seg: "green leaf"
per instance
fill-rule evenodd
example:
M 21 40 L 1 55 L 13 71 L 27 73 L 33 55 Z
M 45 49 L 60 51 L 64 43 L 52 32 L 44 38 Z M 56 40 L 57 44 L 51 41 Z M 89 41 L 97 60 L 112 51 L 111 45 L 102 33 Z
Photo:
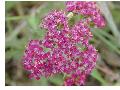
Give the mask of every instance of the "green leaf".
M 40 80 L 33 79 L 32 81 L 33 85 L 38 86 L 48 86 L 48 81 L 45 77 L 41 77 Z
M 36 30 L 38 26 L 36 25 L 38 25 L 38 21 L 36 17 L 34 16 L 36 15 L 32 15 L 28 18 L 27 19 L 28 23 L 31 28 L 35 30 L 35 28 Z
M 98 32 L 98 30 L 94 31 L 93 30 L 94 35 L 99 38 L 107 45 L 108 45 L 109 48 L 114 51 L 120 55 L 120 51 L 117 47 L 117 46 L 113 44 L 110 40 L 108 40 L 102 35 Z
M 5 20 L 7 21 L 18 20 L 24 19 L 28 17 L 29 16 L 7 16 Z
M 101 75 L 97 69 L 93 69 L 95 70 L 91 73 L 91 76 L 98 80 L 102 85 L 107 85 L 107 83 L 101 76 Z
M 59 75 L 61 74 L 57 75 L 56 75 L 49 78 L 49 81 L 54 84 L 57 85 L 62 85 L 64 81 L 63 80 L 63 75 Z

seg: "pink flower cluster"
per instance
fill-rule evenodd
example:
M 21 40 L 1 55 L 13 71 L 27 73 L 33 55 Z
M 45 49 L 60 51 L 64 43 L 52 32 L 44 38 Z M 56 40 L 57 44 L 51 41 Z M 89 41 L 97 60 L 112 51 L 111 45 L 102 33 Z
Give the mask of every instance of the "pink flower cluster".
M 90 43 L 89 45 L 89 41 L 92 37 L 93 36 L 90 30 L 90 23 L 93 22 L 100 28 L 106 25 L 102 25 L 106 23 L 105 22 L 104 19 L 99 18 L 102 17 L 99 10 L 94 2 L 79 2 L 81 1 L 73 2 L 70 1 L 66 2 L 67 11 L 70 11 L 74 13 L 80 13 L 86 16 L 86 15 L 88 16 L 84 18 L 71 27 L 70 28 L 68 24 L 69 20 L 69 16 L 68 18 L 64 11 L 59 11 L 57 10 L 53 11 L 46 16 L 43 20 L 41 26 L 42 27 L 47 30 L 46 34 L 43 40 L 31 40 L 27 46 L 27 47 L 24 54 L 23 60 L 23 64 L 25 69 L 30 72 L 30 78 L 33 78 L 40 79 L 41 76 L 49 77 L 56 74 L 61 73 L 65 74 L 66 76 L 64 83 L 64 85 L 84 85 L 85 80 L 87 76 L 88 75 L 89 75 L 95 66 L 97 58 L 97 52 L 95 48 Z M 91 12 L 97 13 L 99 17 L 98 19 L 96 15 Z
M 104 20 L 104 18 L 101 14 L 99 9 L 97 7 L 96 2 L 86 1 L 70 1 L 66 2 L 66 9 L 68 12 L 72 12 L 86 16 L 90 17 L 91 21 L 93 21 L 96 26 L 100 28 L 105 26 L 106 24 Z

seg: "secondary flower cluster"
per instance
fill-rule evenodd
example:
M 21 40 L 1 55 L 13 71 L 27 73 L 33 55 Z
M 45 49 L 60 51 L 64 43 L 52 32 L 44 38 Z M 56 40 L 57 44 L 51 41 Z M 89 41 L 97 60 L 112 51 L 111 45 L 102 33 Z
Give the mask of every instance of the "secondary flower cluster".
M 84 85 L 85 80 L 87 76 L 88 75 L 89 75 L 95 66 L 97 58 L 97 52 L 95 48 L 90 44 L 89 45 L 89 41 L 92 37 L 93 36 L 90 30 L 90 23 L 92 22 L 99 27 L 103 27 L 105 23 L 104 19 L 102 19 L 99 17 L 102 17 L 99 11 L 94 2 L 78 2 L 80 1 L 75 2 L 68 1 L 66 4 L 67 11 L 69 11 L 73 13 L 78 13 L 82 14 L 88 17 L 85 17 L 78 22 L 70 28 L 68 24 L 69 18 L 65 13 L 65 11 L 60 10 L 62 11 L 55 10 L 48 14 L 43 20 L 41 26 L 42 27 L 47 30 L 47 32 L 43 40 L 31 40 L 27 46 L 27 47 L 24 54 L 23 60 L 24 68 L 29 71 L 30 71 L 30 78 L 34 78 L 38 79 L 42 76 L 48 77 L 59 73 L 64 73 L 66 76 L 64 83 L 64 85 Z M 84 9 L 88 10 L 90 13 L 86 13 L 85 14 Z M 98 13 L 99 19 L 96 15 L 91 12 Z
M 89 16 L 91 20 L 92 21 L 93 21 L 96 26 L 100 28 L 105 26 L 105 21 L 103 17 L 100 12 L 100 10 L 101 9 L 97 8 L 96 2 L 86 1 L 69 1 L 67 2 L 66 3 L 66 10 L 70 12 L 72 12 L 86 16 Z

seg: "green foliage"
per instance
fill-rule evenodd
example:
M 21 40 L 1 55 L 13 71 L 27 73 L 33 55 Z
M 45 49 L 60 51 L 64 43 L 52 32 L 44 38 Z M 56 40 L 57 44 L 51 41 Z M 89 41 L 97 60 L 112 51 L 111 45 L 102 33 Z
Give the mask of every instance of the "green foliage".
M 53 84 L 58 86 L 59 84 L 60 86 L 63 85 L 64 80 L 63 79 L 63 75 L 59 74 L 60 75 L 55 75 L 49 78 L 49 82 L 53 83 Z
M 107 83 L 101 76 L 101 75 L 97 69 L 93 69 L 95 70 L 91 73 L 91 76 L 98 80 L 102 85 L 107 85 Z

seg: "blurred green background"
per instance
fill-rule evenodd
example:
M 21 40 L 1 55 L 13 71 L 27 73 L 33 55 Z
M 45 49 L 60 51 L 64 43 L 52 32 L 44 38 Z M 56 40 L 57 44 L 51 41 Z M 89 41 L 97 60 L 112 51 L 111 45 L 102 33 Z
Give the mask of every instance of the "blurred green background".
M 25 1 L 21 2 L 11 1 L 6 1 L 5 4 L 5 14 L 6 12 L 5 19 L 5 85 L 37 85 L 41 86 L 45 85 L 45 86 L 49 85 L 56 86 L 63 85 L 63 74 L 56 75 L 47 79 L 43 77 L 39 80 L 31 79 L 28 78 L 28 72 L 25 71 L 22 66 L 22 57 L 24 53 L 25 47 L 30 39 L 41 39 L 43 38 L 45 33 L 43 29 L 39 28 L 39 25 L 43 17 L 48 14 L 51 10 L 59 9 L 64 9 L 65 7 L 64 2 L 55 2 L 51 1 L 47 2 L 43 2 L 29 1 L 30 2 Z M 98 50 L 99 54 L 99 58 L 97 62 L 96 68 L 88 77 L 85 85 L 99 86 L 100 85 L 120 85 L 120 32 L 120 2 L 97 2 L 101 10 L 104 15 L 107 22 L 107 24 L 105 28 L 101 30 L 97 29 L 92 29 L 92 34 L 93 32 L 94 37 L 91 41 L 91 42 Z M 80 17 L 76 17 L 71 20 L 71 23 L 73 23 Z

